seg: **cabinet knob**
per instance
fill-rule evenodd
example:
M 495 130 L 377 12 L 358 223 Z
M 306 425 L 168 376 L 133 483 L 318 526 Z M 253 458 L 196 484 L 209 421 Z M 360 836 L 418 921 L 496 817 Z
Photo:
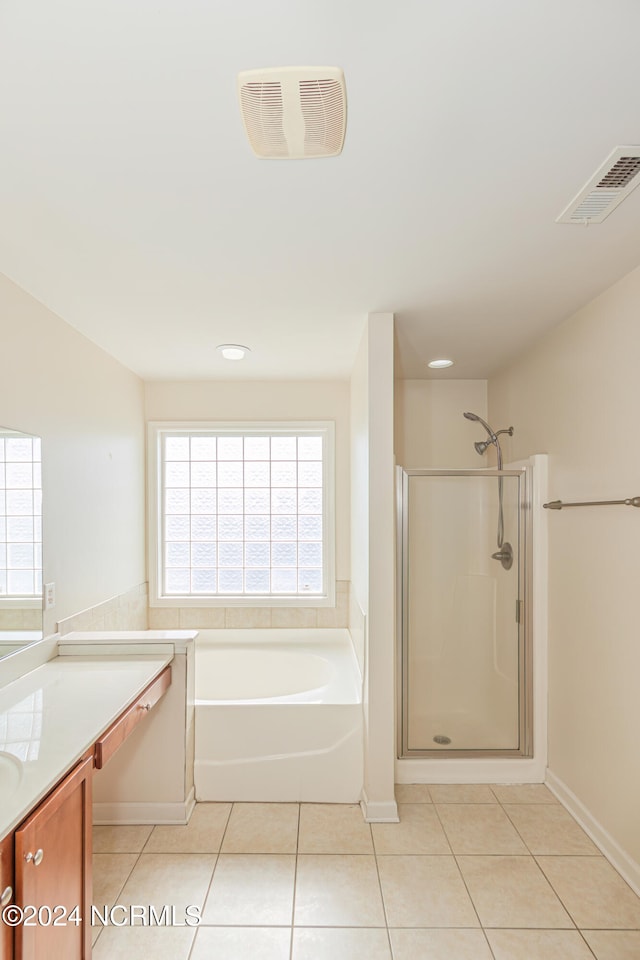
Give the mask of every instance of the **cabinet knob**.
M 3 908 L 9 904 L 11 900 L 13 895 L 13 891 L 11 886 L 7 886 L 2 892 L 0 896 L 0 908 Z
M 34 853 L 30 852 L 26 853 L 24 858 L 27 863 L 33 862 L 34 866 L 39 866 L 42 862 L 44 858 L 44 851 L 40 848 Z
M 140 704 L 140 709 L 148 712 L 151 708 L 151 704 L 149 703 L 145 703 L 147 704 Z

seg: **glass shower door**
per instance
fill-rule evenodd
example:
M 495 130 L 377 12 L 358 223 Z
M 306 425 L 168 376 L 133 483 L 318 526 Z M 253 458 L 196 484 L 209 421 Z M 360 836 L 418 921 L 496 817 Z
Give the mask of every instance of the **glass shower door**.
M 402 471 L 402 756 L 422 756 L 454 751 L 456 755 L 478 752 L 520 754 L 527 752 L 525 731 L 524 556 L 524 514 L 526 478 L 524 471 L 492 471 Z M 498 547 L 498 520 L 501 496 L 504 521 L 504 545 Z

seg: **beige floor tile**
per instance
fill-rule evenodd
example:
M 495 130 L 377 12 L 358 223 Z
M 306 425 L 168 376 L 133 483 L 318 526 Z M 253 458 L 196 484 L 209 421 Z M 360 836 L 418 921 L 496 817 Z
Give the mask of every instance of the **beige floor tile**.
M 220 854 L 203 914 L 203 923 L 212 924 L 277 926 L 291 925 L 295 874 L 295 856 L 279 854 Z
M 395 784 L 395 795 L 397 803 L 428 803 L 432 802 L 428 784 Z
M 573 928 L 573 923 L 533 858 L 529 856 L 459 856 L 458 862 L 483 927 Z
M 93 889 L 92 904 L 101 909 L 105 906 L 111 906 L 118 902 L 118 897 L 131 873 L 138 858 L 138 854 L 122 854 L 101 853 L 93 855 Z
M 375 856 L 357 855 L 305 855 L 298 855 L 294 924 L 298 926 L 337 926 L 376 927 L 385 925 L 385 920 L 375 860 Z
M 569 813 L 559 804 L 519 804 L 505 804 L 503 808 L 515 826 L 531 853 L 542 855 L 599 855 L 598 849 Z
M 311 804 L 303 803 L 300 807 L 300 826 L 298 846 L 298 853 L 356 854 L 366 854 L 373 853 L 373 845 L 370 826 L 364 821 L 361 807 L 356 804 Z
M 120 826 L 112 825 L 95 825 L 93 829 L 93 853 L 141 853 L 153 829 L 152 825 L 124 825 Z
M 231 803 L 197 803 L 188 824 L 183 826 L 161 825 L 154 827 L 145 849 L 144 853 L 217 853 L 220 847 L 231 809 Z
M 429 789 L 433 803 L 498 803 L 489 785 L 482 784 L 430 784 Z
M 579 928 L 592 929 L 640 929 L 640 900 L 604 857 L 570 857 L 555 856 L 537 858 L 539 864 Z
M 478 927 L 479 923 L 454 858 L 450 856 L 382 856 L 377 859 L 389 927 Z
M 201 927 L 197 933 L 193 951 L 189 960 L 289 960 L 290 952 L 291 929 L 287 927 Z
M 598 960 L 638 960 L 640 956 L 640 931 L 587 930 L 582 933 Z
M 376 854 L 452 854 L 433 804 L 422 804 L 398 804 L 400 823 L 375 823 L 371 825 Z
M 350 928 L 294 928 L 292 960 L 391 960 L 391 954 L 388 935 L 386 929 Z
M 92 952 L 93 960 L 167 960 L 188 960 L 196 929 L 191 927 L 147 927 L 135 926 L 133 927 L 110 927 L 103 930 Z
M 566 930 L 507 930 L 487 929 L 486 934 L 492 949 L 495 960 L 593 960 L 592 954 L 578 931 Z
M 221 848 L 222 853 L 253 853 L 258 854 L 281 853 L 295 853 L 297 844 L 299 807 L 298 803 L 234 803 Z
M 390 929 L 394 960 L 493 960 L 483 930 L 434 930 L 416 929 L 412 930 Z
M 455 854 L 497 854 L 510 855 L 525 854 L 529 852 L 513 825 L 499 804 L 436 804 L 436 810 L 442 822 L 446 836 Z
M 202 907 L 217 858 L 212 855 L 180 854 L 149 854 L 143 853 L 139 858 L 119 898 L 119 902 L 124 905 L 144 905 L 153 904 L 157 911 L 166 905 L 175 907 L 177 922 L 183 917 L 186 906 L 193 905 Z
M 551 792 L 545 784 L 492 784 L 491 789 L 501 803 L 542 803 L 547 804 L 558 803 L 557 799 Z

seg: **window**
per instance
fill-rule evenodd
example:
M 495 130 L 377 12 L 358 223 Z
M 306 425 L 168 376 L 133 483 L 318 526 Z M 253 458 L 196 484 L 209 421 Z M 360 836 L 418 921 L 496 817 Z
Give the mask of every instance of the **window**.
M 304 423 L 238 424 L 149 424 L 151 539 L 151 602 L 160 605 L 307 605 L 333 604 L 333 483 L 334 430 L 332 422 Z
M 0 434 L 0 597 L 10 601 L 37 598 L 37 607 L 41 605 L 42 590 L 41 443 L 39 438 L 2 430 Z

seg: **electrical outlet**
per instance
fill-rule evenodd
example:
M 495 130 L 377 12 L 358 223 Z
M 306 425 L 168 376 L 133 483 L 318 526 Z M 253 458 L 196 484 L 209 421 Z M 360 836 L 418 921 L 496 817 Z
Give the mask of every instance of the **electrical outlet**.
M 54 609 L 56 600 L 55 597 L 55 583 L 53 582 L 44 585 L 44 609 L 49 610 Z

